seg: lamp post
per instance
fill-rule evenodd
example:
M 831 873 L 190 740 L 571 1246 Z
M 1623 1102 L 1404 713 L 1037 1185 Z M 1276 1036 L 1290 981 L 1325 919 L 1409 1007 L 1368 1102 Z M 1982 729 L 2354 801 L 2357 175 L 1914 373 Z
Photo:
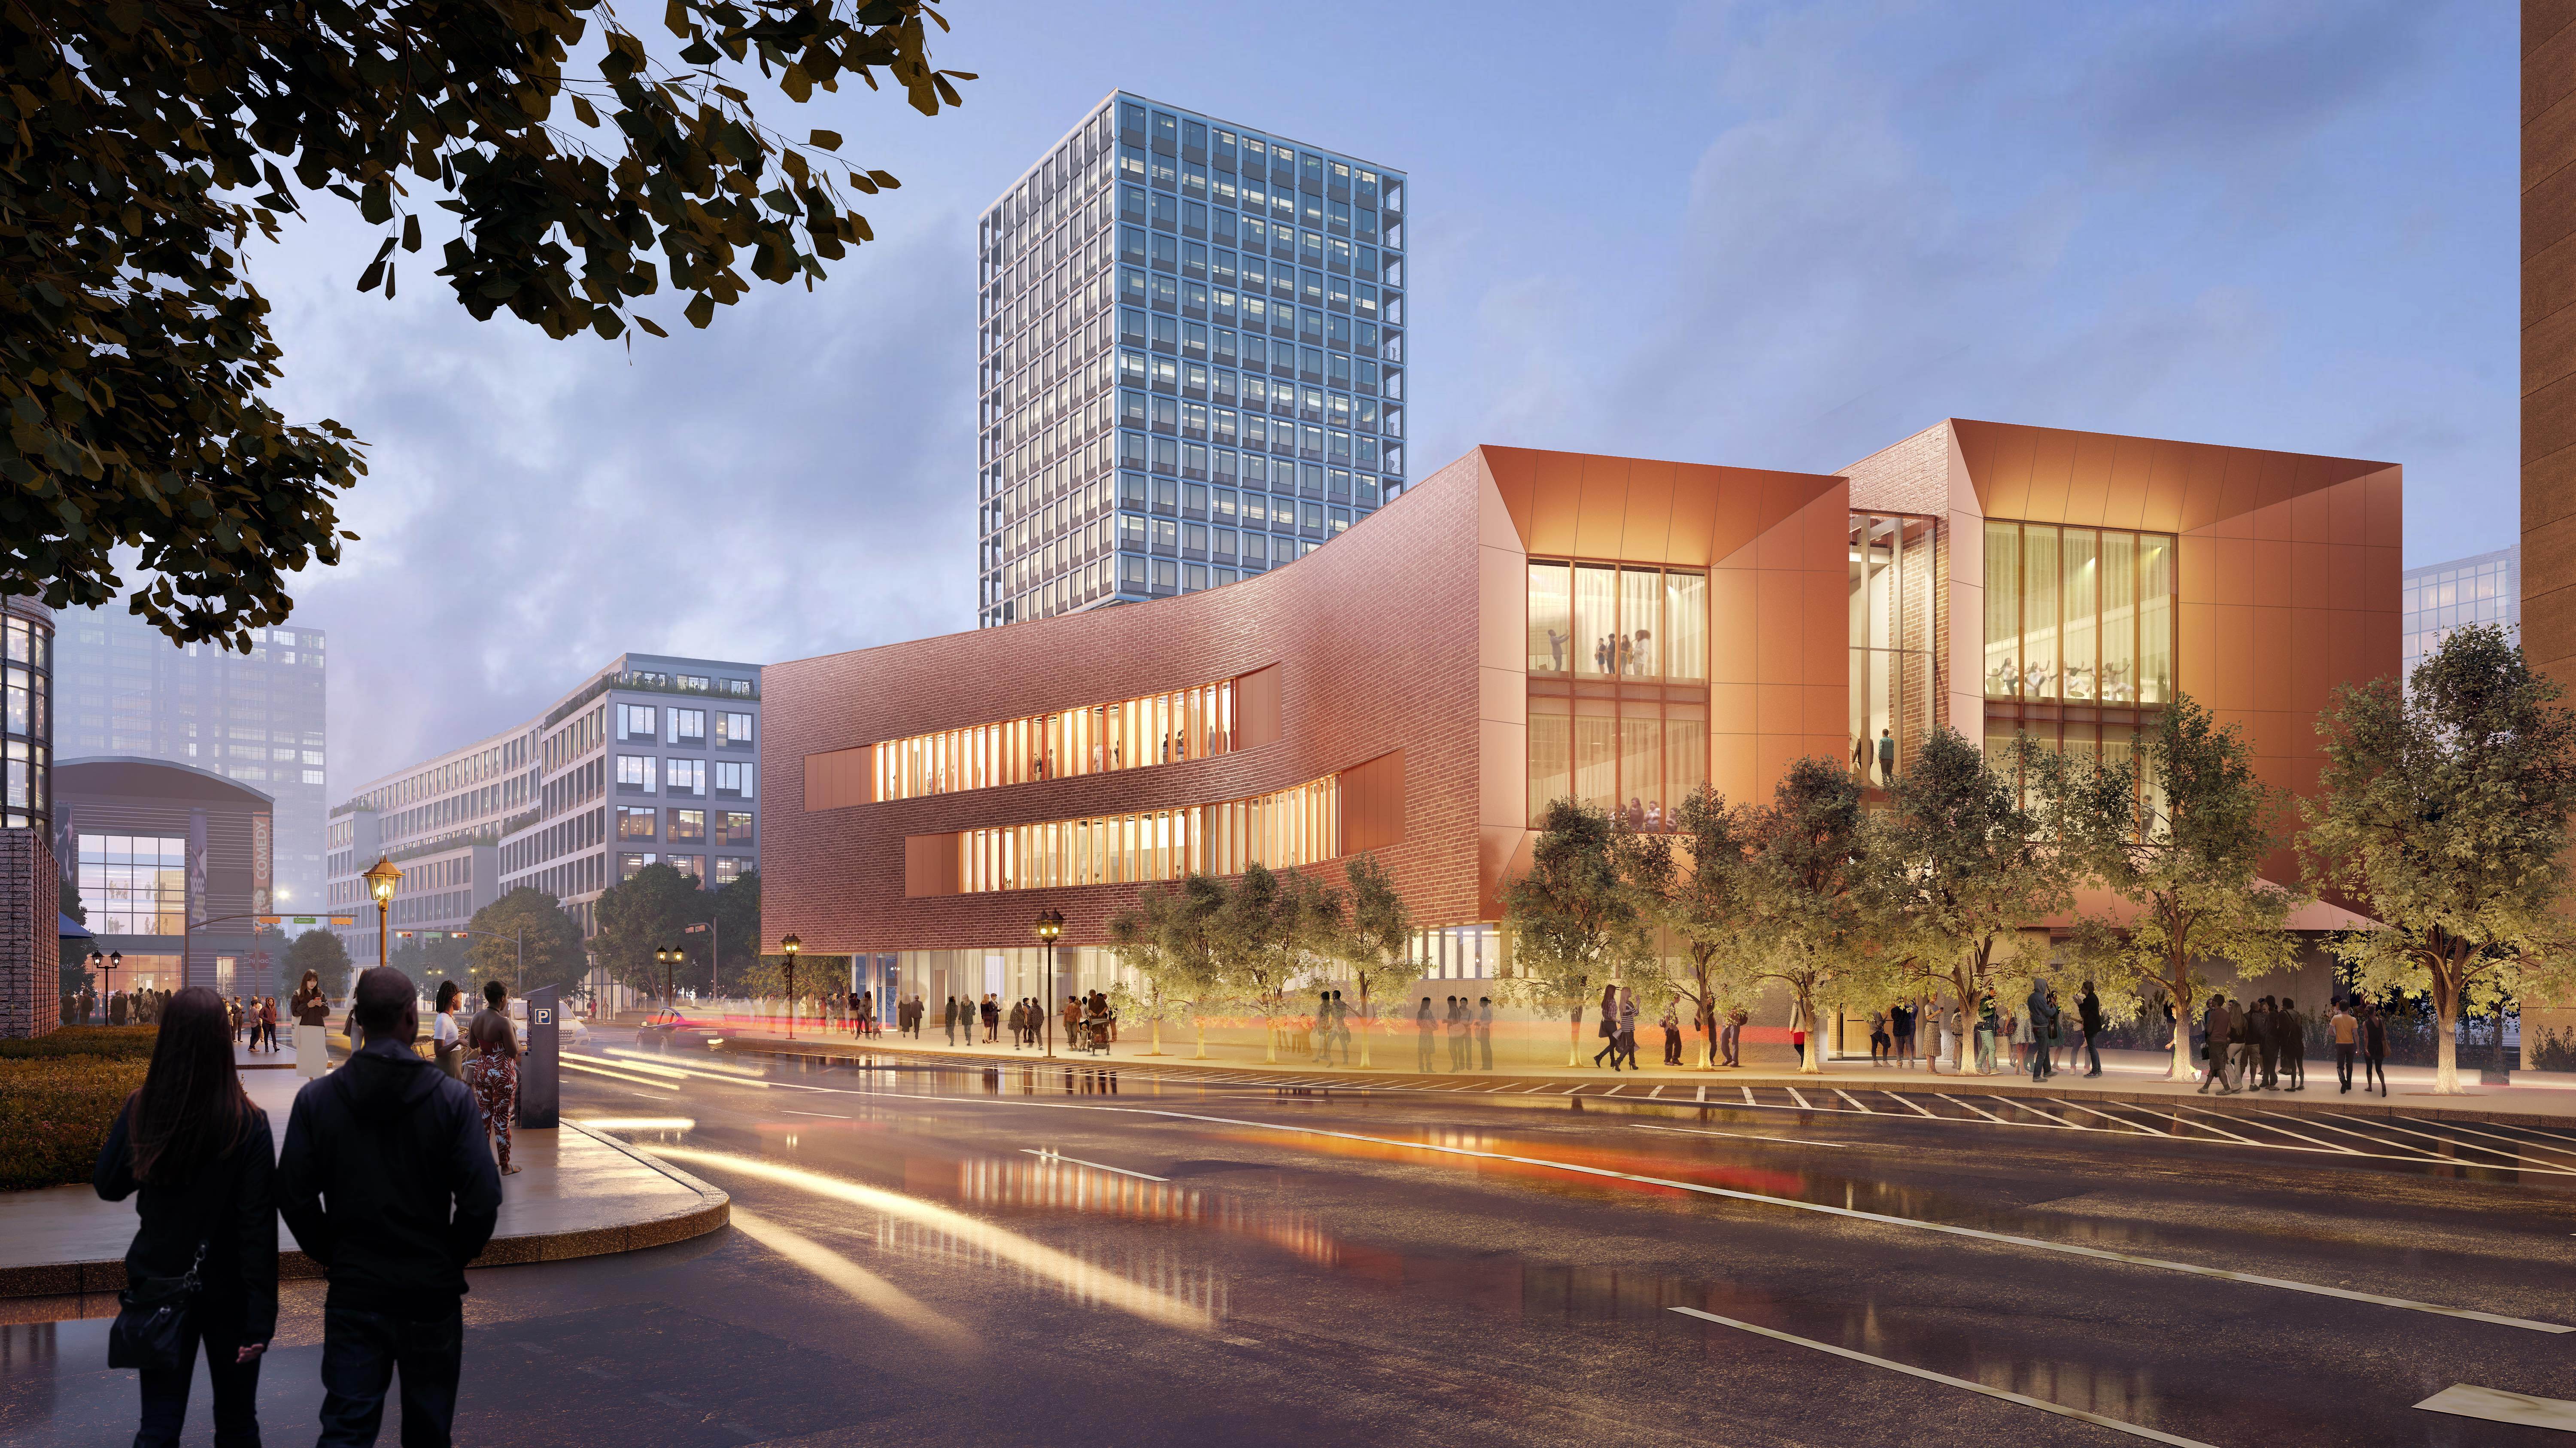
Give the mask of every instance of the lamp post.
M 389 857 L 380 856 L 379 861 L 362 875 L 379 910 L 379 968 L 389 966 L 389 906 L 401 879 L 401 870 L 390 862 Z
M 801 940 L 796 935 L 790 934 L 782 938 L 781 949 L 785 957 L 784 971 L 788 1001 L 787 1036 L 792 1041 L 796 1001 L 794 980 L 796 963 L 801 947 Z
M 88 958 L 88 963 L 101 977 L 99 1000 L 102 1019 L 105 1019 L 109 1001 L 113 994 L 112 985 L 112 973 L 121 967 L 121 952 L 112 952 L 104 958 L 94 950 Z
M 668 983 L 671 978 L 673 967 L 673 951 L 668 947 L 658 947 L 654 953 L 654 961 L 665 968 L 666 982 L 666 1003 L 668 998 L 669 990 Z
M 1044 949 L 1046 986 L 1042 1004 L 1042 1027 L 1045 1057 L 1052 1059 L 1051 1024 L 1055 1009 L 1051 998 L 1056 987 L 1055 948 L 1063 926 L 1062 912 L 1050 908 L 1042 911 L 1037 920 L 1036 931 Z

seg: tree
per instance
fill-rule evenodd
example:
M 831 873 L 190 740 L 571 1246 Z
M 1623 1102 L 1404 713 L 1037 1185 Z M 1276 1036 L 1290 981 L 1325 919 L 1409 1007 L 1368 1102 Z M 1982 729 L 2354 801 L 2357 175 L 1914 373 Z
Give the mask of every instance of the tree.
M 307 971 L 315 972 L 322 992 L 334 998 L 346 995 L 350 987 L 351 961 L 343 941 L 331 931 L 311 928 L 297 935 L 285 954 L 282 978 L 290 995 Z
M 1168 992 L 1177 970 L 1164 940 L 1164 914 L 1169 895 L 1161 886 L 1148 886 L 1141 892 L 1138 906 L 1112 915 L 1107 926 L 1111 947 L 1121 963 L 1139 982 L 1131 989 L 1122 980 L 1111 991 L 1123 1018 L 1143 1021 L 1150 1029 L 1150 1055 L 1162 1055 L 1159 1031 L 1171 1001 Z M 1049 1003 L 1041 1002 L 1042 1009 L 1051 1009 Z
M 453 980 L 470 995 L 476 987 L 467 964 L 467 938 L 445 932 L 410 931 L 397 933 L 388 952 L 388 964 L 410 977 L 423 994 L 433 996 L 440 981 Z
M 1417 979 L 1422 969 L 1412 957 L 1414 928 L 1407 905 L 1394 888 L 1392 876 L 1373 854 L 1363 853 L 1346 860 L 1347 911 L 1337 953 L 1359 993 L 1362 1021 L 1360 1067 L 1371 1068 L 1370 1039 L 1374 1034 L 1373 998 L 1382 989 Z
M 1685 976 L 1674 988 L 1692 1007 L 1694 1030 L 1702 1036 L 1699 1069 L 1713 1069 L 1718 1017 L 1743 994 L 1738 967 L 1746 958 L 1748 911 L 1742 892 L 1745 848 L 1740 818 L 1713 786 L 1704 783 L 1677 804 L 1672 816 L 1681 846 L 1680 857 L 1659 837 L 1639 852 L 1627 873 L 1654 919 L 1683 943 Z
M 1226 968 L 1223 918 L 1229 903 L 1229 894 L 1222 879 L 1194 872 L 1169 889 L 1150 887 L 1140 893 L 1140 902 L 1159 934 L 1165 972 L 1161 987 L 1166 998 L 1190 1011 L 1196 1033 L 1195 1059 L 1205 1059 L 1206 1016 L 1230 1000 L 1231 983 Z
M 2382 929 L 2348 932 L 2328 947 L 2369 986 L 2430 995 L 2436 1013 L 2436 1093 L 2459 1093 L 2455 1026 L 2463 1009 L 2489 1010 L 2576 944 L 2576 934 L 2557 910 L 2570 811 L 2576 811 L 2576 716 L 2559 704 L 2561 685 L 2531 669 L 2518 648 L 2492 624 L 2457 628 L 2415 669 L 2409 694 L 2388 679 L 2339 687 L 2317 726 L 2325 756 L 2319 798 L 2302 803 L 2307 826 L 2301 843 L 2312 882 L 2362 899 Z
M 1956 1067 L 1964 1073 L 1972 1046 L 1968 1025 L 1999 968 L 2018 957 L 2022 928 L 2068 909 L 2073 899 L 2064 854 L 2043 844 L 2039 817 L 2022 806 L 2012 779 L 1955 729 L 1938 727 L 1890 788 L 1890 807 L 1879 819 L 1866 904 L 1890 955 L 1908 958 L 1918 978 L 1947 992 L 1963 1029 L 1956 1034 Z
M 91 988 L 94 982 L 82 956 L 67 952 L 58 961 L 60 993 L 64 995 L 76 995 L 83 990 Z M 80 898 L 77 881 L 68 874 L 58 878 L 59 913 L 82 924 L 87 925 L 86 908 Z
M 555 894 L 521 885 L 479 910 L 470 921 L 470 930 L 481 933 L 468 936 L 467 964 L 477 978 L 510 981 L 514 996 L 550 985 L 568 993 L 581 990 L 590 962 L 579 927 L 563 911 Z
M 1216 917 L 1215 943 L 1221 976 L 1261 1013 L 1265 1029 L 1265 1061 L 1277 1061 L 1277 1020 L 1284 1011 L 1285 990 L 1304 964 L 1304 947 L 1309 938 L 1309 912 L 1323 909 L 1308 880 L 1296 871 L 1274 872 L 1257 862 L 1248 865 L 1240 880 L 1230 888 Z
M 686 925 L 707 919 L 709 899 L 694 878 L 661 861 L 604 890 L 596 904 L 597 927 L 591 945 L 593 958 L 618 981 L 656 996 L 669 988 L 670 974 L 655 958 L 655 951 L 679 945 Z
M 1530 870 L 1505 880 L 1502 896 L 1519 974 L 1500 987 L 1540 1012 L 1567 1012 L 1570 1024 L 1569 1067 L 1580 1062 L 1582 1014 L 1597 985 L 1649 956 L 1648 932 L 1633 893 L 1621 876 L 1613 849 L 1617 829 L 1608 814 L 1580 801 L 1568 798 L 1552 801 L 1543 812 Z
M 2205 986 L 2204 961 L 2224 957 L 2247 978 L 2289 965 L 2294 954 L 2285 919 L 2297 902 L 2293 893 L 2259 875 L 2284 798 L 2255 775 L 2250 748 L 2235 725 L 2221 726 L 2188 695 L 2178 693 L 2127 761 L 2073 760 L 2051 752 L 2024 751 L 2045 829 L 2055 837 L 2077 879 L 2091 881 L 2124 904 L 2126 919 L 2091 913 L 2076 919 L 2074 957 L 2096 974 L 2123 983 L 2145 1000 L 2150 988 L 2161 991 L 2177 1013 L 2170 1080 L 2194 1075 L 2189 1021 Z
M 1880 993 L 1869 969 L 1879 959 L 1864 940 L 1863 886 L 1867 852 L 1860 786 L 1840 762 L 1807 756 L 1795 762 L 1776 787 L 1772 804 L 1749 814 L 1741 827 L 1745 846 L 1740 889 L 1746 912 L 1746 974 L 1753 980 L 1777 983 L 1789 991 L 1808 1035 L 1800 1071 L 1820 1073 L 1826 1043 L 1822 1007 L 1829 1001 L 1875 998 Z
M 218 6 L 157 0 L 26 0 L 0 13 L 0 401 L 9 423 L 0 458 L 0 592 L 41 595 L 54 608 L 105 604 L 127 590 L 113 552 L 124 546 L 154 580 L 132 591 L 128 607 L 180 642 L 212 640 L 247 652 L 253 630 L 288 618 L 287 572 L 338 561 L 344 540 L 334 502 L 364 468 L 358 440 L 337 422 L 292 425 L 263 395 L 283 373 L 265 302 L 239 260 L 253 230 L 270 241 L 315 191 L 340 197 L 383 234 L 357 288 L 395 294 L 396 248 L 421 249 L 423 198 L 456 217 L 438 272 L 477 320 L 504 308 L 554 337 L 664 330 L 631 308 L 668 278 L 694 327 L 748 292 L 742 269 L 767 282 L 807 284 L 872 234 L 841 188 L 872 195 L 896 179 L 842 160 L 835 132 L 791 140 L 756 116 L 738 70 L 752 63 L 793 103 L 853 75 L 874 89 L 883 67 L 925 115 L 959 103 L 954 73 L 931 67 L 924 22 L 946 23 L 920 0 L 669 0 L 677 64 L 657 61 L 601 0 Z M 606 142 L 598 145 L 559 122 L 557 106 Z
M 756 869 L 712 890 L 701 916 L 713 928 L 699 936 L 684 932 L 677 943 L 695 952 L 694 942 L 706 938 L 708 956 L 722 952 L 710 974 L 710 993 L 721 994 L 725 982 L 739 980 L 763 950 L 761 911 L 761 879 Z

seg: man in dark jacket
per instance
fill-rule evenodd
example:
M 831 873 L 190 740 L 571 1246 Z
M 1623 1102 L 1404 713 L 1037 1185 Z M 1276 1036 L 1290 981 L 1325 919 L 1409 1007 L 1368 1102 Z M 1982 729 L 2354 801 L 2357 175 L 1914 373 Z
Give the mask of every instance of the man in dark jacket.
M 2293 998 L 2283 997 L 2274 1016 L 2277 1055 L 2282 1074 L 2288 1078 L 2289 1084 L 2283 1089 L 2295 1091 L 2304 1089 L 2304 1021 L 2298 1013 Z
M 2102 1073 L 2096 1040 L 2104 1025 L 2102 1008 L 2092 980 L 2087 979 L 2078 1002 L 2079 1020 L 2088 1066 L 2085 1076 L 2098 1078 Z
M 2057 1009 L 2050 1001 L 2043 981 L 2034 978 L 2032 989 L 2025 1002 L 2028 1023 L 2031 1036 L 2030 1063 L 2034 1083 L 2043 1080 L 2052 1072 L 2050 1058 L 2051 1048 L 2056 1039 L 2054 1031 Z
M 325 1268 L 322 1445 L 373 1444 L 389 1384 L 399 1369 L 405 1445 L 447 1443 L 461 1367 L 463 1267 L 481 1251 L 494 1230 L 502 1190 L 471 1093 L 413 1050 L 419 1027 L 414 986 L 402 973 L 382 967 L 366 971 L 355 985 L 354 1012 L 367 1041 L 341 1068 L 301 1088 L 294 1103 L 277 1172 L 279 1210 L 304 1251 Z

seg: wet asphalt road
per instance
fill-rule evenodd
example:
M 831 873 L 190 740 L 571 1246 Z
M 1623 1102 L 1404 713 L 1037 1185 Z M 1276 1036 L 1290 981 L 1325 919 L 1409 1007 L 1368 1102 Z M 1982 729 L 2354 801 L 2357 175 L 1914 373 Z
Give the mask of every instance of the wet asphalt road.
M 567 1115 L 642 1123 L 616 1133 L 733 1193 L 736 1228 L 645 1254 L 474 1273 L 459 1442 L 482 1444 L 1193 1444 L 1320 1443 L 2129 1444 L 2151 1440 L 1672 1310 L 1679 1306 L 2215 1445 L 2565 1444 L 2568 1435 L 2416 1410 L 2412 1404 L 2455 1383 L 2576 1399 L 2576 1334 L 2536 1330 L 2576 1322 L 2576 1177 L 2158 1138 L 1861 1115 L 1182 1084 L 1137 1071 L 868 1069 L 723 1057 L 669 1060 L 710 1070 L 663 1085 L 572 1073 Z M 104 1321 L 0 1328 L 0 1442 L 115 1442 L 132 1430 L 131 1378 L 104 1370 Z M 261 1395 L 270 1440 L 303 1441 L 318 1401 L 319 1285 L 291 1284 Z

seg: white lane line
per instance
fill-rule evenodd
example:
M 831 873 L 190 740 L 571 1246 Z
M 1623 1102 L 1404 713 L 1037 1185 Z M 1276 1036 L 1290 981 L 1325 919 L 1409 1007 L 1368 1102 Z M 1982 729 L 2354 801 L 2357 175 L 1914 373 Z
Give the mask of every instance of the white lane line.
M 1835 1094 L 1843 1099 L 1860 1112 L 1866 1114 L 1875 1114 L 1870 1107 L 1840 1088 L 1835 1088 Z
M 1944 1100 L 1961 1107 L 1997 1124 L 2011 1124 L 1980 1107 L 1945 1093 L 1932 1093 Z
M 1745 1106 L 1753 1106 L 1758 1104 L 1749 1085 L 1745 1085 L 1740 1088 L 1742 1092 Z
M 2343 1154 L 2365 1155 L 2356 1149 L 2342 1144 L 2291 1130 L 2287 1127 L 2274 1125 L 2265 1128 L 2309 1142 Z M 2306 1118 L 2273 1111 L 2257 1109 L 2252 1113 L 2287 1121 L 2297 1121 L 2304 1125 L 2318 1126 L 2322 1123 L 2307 1122 Z
M 1674 1306 L 1671 1310 L 1692 1317 L 1851 1360 L 2096 1425 L 2179 1448 L 2214 1448 L 2210 1444 L 2147 1428 L 2140 1425 L 1926 1369 L 1685 1306 Z
M 1036 1099 L 957 1097 L 948 1099 L 964 1104 L 1098 1111 L 1249 1128 L 1523 1165 L 1580 1175 L 1619 1180 L 1848 1219 L 2256 1285 L 2554 1334 L 2576 1333 L 2576 1326 L 2440 1305 L 2099 1248 L 1866 1211 L 1762 1193 L 1515 1154 L 1342 1131 L 1140 1106 L 1116 1106 Z
M 1785 1086 L 1783 1088 L 1802 1110 L 1811 1110 L 1815 1109 L 1807 1099 L 1796 1088 Z
M 2464 1384 L 2457 1384 L 2413 1405 L 2416 1409 L 2567 1432 L 2576 1432 L 2576 1402 L 2527 1395 Z
M 1658 1126 L 1645 1123 L 1630 1123 L 1639 1129 L 1684 1134 L 1691 1134 L 1835 1148 L 1850 1147 L 1852 1143 L 1832 1142 L 1726 1131 L 1702 1128 L 1685 1128 Z
M 2278 1143 L 2257 1141 L 2222 1127 L 2199 1122 L 2189 1124 L 2225 1137 L 2236 1142 L 2253 1146 L 2271 1146 L 2277 1149 L 2306 1150 L 2309 1148 L 2288 1147 Z M 2177 1113 L 2187 1111 L 2197 1116 L 2222 1120 L 2226 1118 L 2197 1107 L 2187 1106 L 2177 1106 Z
M 1704 1083 L 1696 1087 L 1696 1101 L 1702 1103 L 1707 1102 L 1707 1087 Z
M 1071 1164 L 1154 1182 L 1168 1182 L 1170 1178 L 1115 1167 L 1100 1163 L 1062 1156 L 1057 1152 L 1043 1148 L 1023 1148 L 1021 1152 L 1037 1156 L 1047 1164 L 1064 1163 Z
M 2401 1142 L 2393 1142 L 2367 1133 L 2355 1131 L 2320 1120 L 2301 1118 L 2303 1124 L 2317 1129 L 2352 1137 L 2384 1150 L 2373 1152 L 2358 1152 L 2363 1156 L 2383 1159 L 2451 1165 L 2445 1159 L 2424 1154 L 2418 1149 Z
M 1650 1093 L 1649 1100 L 1660 1096 L 1665 1087 L 1661 1085 L 1657 1085 Z
M 2171 1133 L 2130 1121 L 2126 1118 L 2118 1116 L 2060 1098 L 2047 1098 L 2055 1104 L 2070 1110 L 2097 1116 L 2118 1126 L 2125 1127 L 2131 1131 L 2161 1137 L 2169 1137 Z
M 1891 1091 L 1880 1091 L 1881 1094 L 1906 1106 L 1921 1116 L 1937 1120 L 1941 1119 L 1907 1097 Z
M 1519 1094 L 1532 1094 L 1549 1089 L 1552 1083 L 1543 1082 L 1538 1085 L 1533 1086 Z
M 2540 1151 L 2552 1152 L 2556 1155 L 2576 1158 L 2576 1152 L 2565 1148 L 2550 1147 L 2506 1135 L 2502 1133 L 2459 1122 L 2444 1122 L 2451 1130 L 2483 1136 Z M 2548 1165 L 2556 1166 L 2557 1162 L 2549 1162 Z
M 2422 1138 L 2463 1151 L 2475 1151 L 2517 1162 L 2530 1162 L 2528 1158 L 2496 1148 L 2483 1146 L 2412 1129 L 2386 1121 L 2356 1118 L 2340 1113 L 2334 1113 L 2340 1119 L 2363 1125 L 2374 1125 L 2384 1129 Z M 2484 1165 L 2477 1162 L 2458 1162 L 2463 1165 Z M 2530 1163 L 2547 1169 L 2548 1163 Z M 2454 1162 L 2458 1158 L 2442 1158 Z
M 1613 1085 L 1603 1094 L 1606 1096 L 1613 1096 L 1618 1095 L 1623 1088 L 1619 1085 Z
M 2087 1131 L 2098 1129 L 2080 1125 L 2030 1105 L 2028 1100 L 2019 1098 L 2005 1098 L 1989 1093 L 1986 1098 L 2004 1103 L 2009 1107 L 2026 1111 L 2044 1118 L 2063 1128 Z
M 786 1108 L 780 1108 L 783 1114 L 792 1114 L 833 1119 L 846 1120 L 853 1119 L 842 1113 L 831 1113 L 802 1111 Z
M 684 1083 L 593 1066 L 572 1058 L 560 1058 L 559 1062 L 564 1068 L 614 1079 L 628 1084 L 653 1086 L 669 1092 L 678 1092 Z

